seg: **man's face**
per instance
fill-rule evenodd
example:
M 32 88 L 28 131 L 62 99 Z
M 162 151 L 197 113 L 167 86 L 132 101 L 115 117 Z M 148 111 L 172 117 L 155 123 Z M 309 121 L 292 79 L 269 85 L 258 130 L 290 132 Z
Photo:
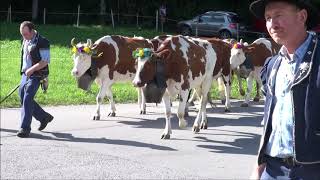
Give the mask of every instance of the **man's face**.
M 27 26 L 24 26 L 20 31 L 20 32 L 24 39 L 29 40 L 31 40 L 33 36 L 34 33 L 32 29 L 31 31 Z
M 280 44 L 286 44 L 286 43 L 300 35 L 300 34 L 305 27 L 305 23 L 307 18 L 307 11 L 304 9 L 300 10 L 295 6 L 294 5 L 283 2 L 279 1 L 281 2 L 272 2 L 267 5 L 265 9 L 265 13 L 266 25 L 268 31 L 270 35 L 275 41 L 276 42 Z

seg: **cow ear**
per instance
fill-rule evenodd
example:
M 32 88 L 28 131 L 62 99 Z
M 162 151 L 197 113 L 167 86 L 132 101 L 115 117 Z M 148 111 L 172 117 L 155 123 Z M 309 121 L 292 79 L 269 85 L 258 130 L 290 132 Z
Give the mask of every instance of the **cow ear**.
M 166 50 L 162 51 L 158 53 L 157 54 L 158 58 L 162 59 L 166 60 L 164 59 L 169 59 L 171 55 L 171 52 L 169 50 Z
M 249 53 L 253 51 L 254 49 L 254 47 L 246 46 L 245 47 L 244 45 L 243 50 L 245 53 Z

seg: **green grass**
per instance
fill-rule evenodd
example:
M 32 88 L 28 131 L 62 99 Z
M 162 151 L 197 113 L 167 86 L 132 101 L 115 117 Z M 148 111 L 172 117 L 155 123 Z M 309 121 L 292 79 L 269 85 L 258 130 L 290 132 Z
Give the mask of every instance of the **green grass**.
M 113 29 L 109 27 L 95 26 L 84 26 L 76 27 L 72 26 L 50 25 L 41 25 L 37 27 L 39 32 L 50 40 L 51 44 L 51 58 L 49 82 L 49 88 L 46 94 L 39 90 L 36 96 L 36 101 L 44 105 L 58 105 L 81 104 L 95 104 L 95 97 L 98 91 L 98 87 L 95 83 L 92 87 L 92 91 L 88 93 L 77 88 L 76 81 L 71 75 L 71 70 L 73 66 L 70 49 L 70 41 L 74 36 L 77 40 L 86 41 L 86 38 L 91 38 L 93 41 L 105 35 L 117 34 L 127 36 L 142 36 L 147 38 L 151 38 L 159 34 L 152 30 L 139 30 L 135 28 L 121 28 Z M 19 83 L 20 79 L 19 69 L 20 67 L 20 43 L 19 24 L 0 24 L 1 31 L 0 42 L 0 100 L 13 88 Z M 113 86 L 113 92 L 114 100 L 118 103 L 137 102 L 137 92 L 130 83 L 118 83 Z M 0 105 L 2 107 L 19 107 L 19 100 L 18 93 L 16 92 Z M 231 94 L 232 98 L 241 98 L 238 92 L 237 84 L 233 83 Z M 213 88 L 211 92 L 213 98 L 217 99 L 219 97 L 217 88 Z

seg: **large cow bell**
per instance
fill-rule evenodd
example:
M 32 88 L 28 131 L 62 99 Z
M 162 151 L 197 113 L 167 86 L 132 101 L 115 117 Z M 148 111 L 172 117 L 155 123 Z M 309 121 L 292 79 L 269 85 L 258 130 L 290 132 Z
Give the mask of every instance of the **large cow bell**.
M 154 78 L 151 82 L 148 82 L 146 86 L 142 88 L 146 102 L 147 103 L 160 103 L 163 96 L 166 90 L 166 86 L 167 88 L 164 72 L 164 65 L 162 62 L 158 61 L 156 63 L 156 74 Z
M 85 74 L 81 76 L 78 78 L 77 79 L 78 88 L 82 89 L 86 91 L 89 91 L 94 80 L 90 74 L 89 73 L 85 73 Z

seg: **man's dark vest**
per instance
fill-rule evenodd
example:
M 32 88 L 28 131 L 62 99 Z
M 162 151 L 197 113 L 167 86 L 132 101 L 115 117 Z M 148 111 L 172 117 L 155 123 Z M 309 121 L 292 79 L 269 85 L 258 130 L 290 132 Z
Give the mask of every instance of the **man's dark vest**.
M 42 59 L 40 54 L 40 50 L 42 49 L 46 49 L 49 50 L 50 46 L 50 44 L 48 40 L 40 35 L 39 33 L 36 33 L 35 38 L 31 43 L 32 43 L 32 47 L 30 53 L 30 54 L 32 61 L 32 65 L 36 64 Z M 48 65 L 43 68 L 33 73 L 35 74 L 32 75 L 43 77 L 45 77 L 49 75 L 49 69 Z M 23 47 L 22 45 L 21 56 L 21 66 L 20 71 L 22 75 L 23 56 L 24 50 L 23 52 Z

